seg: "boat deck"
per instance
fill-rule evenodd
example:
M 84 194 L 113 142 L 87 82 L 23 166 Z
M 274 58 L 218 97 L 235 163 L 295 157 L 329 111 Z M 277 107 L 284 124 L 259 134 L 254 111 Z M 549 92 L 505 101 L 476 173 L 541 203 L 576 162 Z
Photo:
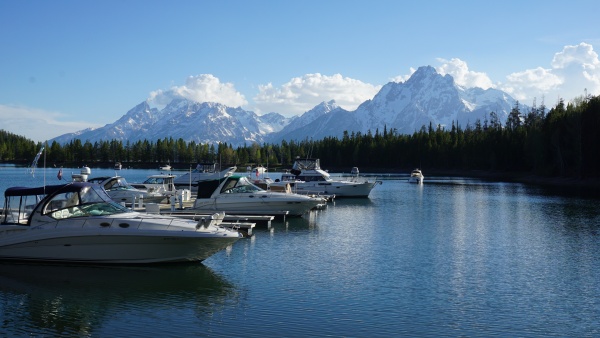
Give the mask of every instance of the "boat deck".
M 194 203 L 193 199 L 179 204 L 163 204 L 149 203 L 142 207 L 138 207 L 134 208 L 135 211 L 165 215 L 166 216 L 172 216 L 194 220 L 198 221 L 202 219 L 209 219 L 213 213 L 205 211 L 199 212 L 192 209 Z M 247 214 L 238 214 L 225 211 L 225 216 L 221 225 L 230 228 L 237 230 L 246 237 L 250 237 L 256 225 L 261 225 L 265 226 L 270 230 L 272 222 L 275 218 L 275 215 Z M 289 212 L 283 211 L 279 214 L 285 217 Z

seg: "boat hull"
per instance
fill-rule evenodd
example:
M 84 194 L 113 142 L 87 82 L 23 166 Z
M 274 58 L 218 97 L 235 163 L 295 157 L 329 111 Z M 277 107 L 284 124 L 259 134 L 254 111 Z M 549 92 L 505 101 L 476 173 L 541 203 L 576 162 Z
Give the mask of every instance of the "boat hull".
M 111 200 L 104 189 L 100 185 L 87 182 L 72 182 L 67 184 L 34 188 L 18 187 L 10 188 L 5 191 L 5 205 L 0 226 L 0 259 L 5 260 L 109 264 L 138 264 L 201 261 L 220 250 L 224 249 L 242 237 L 238 230 L 231 230 L 221 226 L 224 214 L 213 214 L 208 221 L 199 222 L 173 217 L 134 212 Z M 31 201 L 40 199 L 40 195 L 47 195 L 31 208 Z
M 101 264 L 139 264 L 202 261 L 217 252 L 234 243 L 239 238 L 216 234 L 212 236 L 202 235 L 189 231 L 182 231 L 172 235 L 159 230 L 135 230 L 129 231 L 121 229 L 100 229 L 92 233 L 88 230 L 57 231 L 53 229 L 44 230 L 36 229 L 29 229 L 10 236 L 4 236 L 0 241 L 0 259 L 8 260 L 54 262 L 92 263 Z
M 368 197 L 372 189 L 379 183 L 378 181 L 357 183 L 349 181 L 316 181 L 312 182 L 288 182 L 292 187 L 292 191 L 299 194 L 320 195 L 333 195 L 336 197 Z
M 232 198 L 230 199 L 222 195 L 218 198 L 196 199 L 193 209 L 197 211 L 222 211 L 228 214 L 249 214 L 272 215 L 276 216 L 283 215 L 298 217 L 304 214 L 323 203 L 321 200 L 313 199 L 306 199 L 305 196 L 294 196 L 298 198 L 288 198 L 280 200 L 270 197 L 262 197 L 258 195 L 243 197 Z

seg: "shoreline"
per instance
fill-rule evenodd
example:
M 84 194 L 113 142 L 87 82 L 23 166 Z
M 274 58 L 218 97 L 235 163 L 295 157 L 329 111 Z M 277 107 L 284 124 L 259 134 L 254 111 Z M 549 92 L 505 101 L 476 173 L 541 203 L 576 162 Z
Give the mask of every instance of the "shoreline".
M 520 183 L 535 185 L 546 188 L 558 190 L 564 193 L 570 193 L 592 197 L 596 198 L 600 198 L 600 177 L 590 178 L 561 177 L 555 176 L 542 176 L 533 174 L 529 172 L 520 172 L 481 170 L 431 169 L 422 169 L 426 179 L 429 176 L 469 177 L 501 182 Z M 360 173 L 367 174 L 375 174 L 379 173 L 394 174 L 405 174 L 409 175 L 413 168 L 371 168 L 360 168 Z M 135 163 L 123 162 L 123 168 L 140 169 L 156 169 L 158 172 L 158 163 L 145 163 L 139 162 Z M 114 167 L 114 162 L 95 162 L 89 167 L 103 168 L 110 169 Z M 20 162 L 0 162 L 0 166 L 5 165 L 13 165 L 19 167 L 28 167 L 30 163 Z M 348 168 L 329 167 L 324 169 L 334 173 L 348 173 Z M 72 163 L 64 163 L 61 165 L 70 168 L 78 168 L 79 166 Z M 281 172 L 281 167 L 274 167 L 273 173 Z M 52 164 L 46 168 L 58 168 L 61 166 Z M 184 169 L 174 169 L 175 173 Z M 240 174 L 246 170 L 239 170 Z M 181 164 L 186 166 L 189 164 Z
M 526 172 L 493 171 L 479 170 L 465 170 L 427 169 L 421 168 L 425 177 L 425 185 L 429 176 L 467 177 L 499 182 L 530 184 L 568 194 L 574 194 L 589 197 L 600 198 L 600 177 L 596 178 L 577 178 L 573 177 L 541 176 Z M 374 174 L 379 173 L 405 174 L 409 176 L 412 169 L 403 169 L 395 168 L 383 169 L 367 168 L 360 173 Z M 330 170 L 332 172 L 342 172 L 344 171 Z

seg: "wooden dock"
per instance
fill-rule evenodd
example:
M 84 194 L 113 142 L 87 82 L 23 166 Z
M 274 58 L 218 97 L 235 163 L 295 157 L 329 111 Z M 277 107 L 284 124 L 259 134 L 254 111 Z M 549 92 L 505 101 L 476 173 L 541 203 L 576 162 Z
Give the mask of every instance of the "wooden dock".
M 196 211 L 192 209 L 193 201 L 187 201 L 180 204 L 155 204 L 149 203 L 141 208 L 135 208 L 136 211 L 177 217 L 198 221 L 205 220 L 209 221 L 212 215 L 218 211 L 213 212 L 207 211 Z M 239 214 L 225 211 L 225 216 L 221 226 L 237 230 L 246 237 L 252 236 L 254 227 L 257 225 L 265 226 L 270 230 L 272 222 L 275 218 L 275 215 L 249 214 Z M 284 217 L 289 213 L 287 211 L 283 211 L 279 214 Z

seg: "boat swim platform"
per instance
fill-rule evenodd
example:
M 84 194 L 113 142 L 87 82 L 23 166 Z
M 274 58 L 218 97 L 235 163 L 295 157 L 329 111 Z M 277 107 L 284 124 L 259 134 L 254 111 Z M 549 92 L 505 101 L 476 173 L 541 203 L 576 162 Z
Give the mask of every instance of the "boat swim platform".
M 240 223 L 249 222 L 262 225 L 266 225 L 269 230 L 271 227 L 271 222 L 275 219 L 275 215 L 248 214 L 244 215 L 240 214 L 232 214 L 225 211 L 225 216 L 223 220 L 225 222 L 236 223 Z M 195 220 L 198 221 L 202 219 L 202 218 L 209 219 L 213 213 L 207 212 L 195 212 L 192 210 L 188 210 L 185 209 L 181 210 L 177 210 L 173 211 L 169 210 L 161 210 L 160 213 L 162 215 L 166 215 Z
M 284 218 L 288 216 L 289 211 L 285 210 L 277 211 L 266 214 L 262 211 L 257 211 L 255 212 L 250 210 L 242 211 L 220 210 L 202 210 L 202 211 L 193 209 L 193 200 L 179 204 L 160 204 L 152 206 L 146 206 L 146 210 L 153 208 L 153 211 L 146 211 L 165 215 L 169 215 L 194 219 L 200 219 L 211 215 L 217 212 L 225 212 L 225 217 L 224 221 L 233 222 L 253 222 L 262 225 L 266 225 L 270 229 L 272 221 L 276 218 Z
M 265 217 L 255 219 L 256 221 L 252 222 L 253 219 L 248 217 L 229 215 L 225 214 L 225 216 L 220 224 L 220 226 L 233 230 L 237 230 L 239 232 L 245 237 L 251 237 L 253 234 L 253 230 L 258 222 L 257 221 L 265 222 L 270 230 L 271 225 L 270 221 L 273 220 Z M 211 220 L 213 214 L 207 213 L 191 213 L 178 210 L 180 211 L 175 211 L 161 212 L 160 215 L 170 216 L 198 221 L 199 222 L 204 220 L 209 221 Z

